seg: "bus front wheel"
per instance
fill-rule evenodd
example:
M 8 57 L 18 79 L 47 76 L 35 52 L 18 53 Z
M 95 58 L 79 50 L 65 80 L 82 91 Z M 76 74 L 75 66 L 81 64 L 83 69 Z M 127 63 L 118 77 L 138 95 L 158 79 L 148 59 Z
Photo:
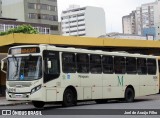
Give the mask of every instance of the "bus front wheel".
M 72 89 L 66 89 L 64 93 L 63 98 L 62 106 L 67 107 L 72 106 L 76 104 L 76 97 L 74 95 L 74 91 L 73 93 Z
M 32 101 L 32 105 L 33 103 L 34 107 L 39 108 L 43 108 L 45 104 L 44 102 L 40 101 Z
M 131 88 L 127 88 L 125 91 L 125 101 L 128 102 L 133 102 L 134 101 L 135 93 L 133 89 Z

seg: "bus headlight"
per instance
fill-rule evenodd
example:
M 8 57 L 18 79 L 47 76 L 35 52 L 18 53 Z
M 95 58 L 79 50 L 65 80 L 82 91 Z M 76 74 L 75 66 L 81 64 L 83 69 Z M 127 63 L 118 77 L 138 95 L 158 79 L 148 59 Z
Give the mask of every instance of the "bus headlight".
M 40 89 L 41 89 L 41 85 L 39 85 L 35 87 L 31 90 L 31 94 L 32 94 Z

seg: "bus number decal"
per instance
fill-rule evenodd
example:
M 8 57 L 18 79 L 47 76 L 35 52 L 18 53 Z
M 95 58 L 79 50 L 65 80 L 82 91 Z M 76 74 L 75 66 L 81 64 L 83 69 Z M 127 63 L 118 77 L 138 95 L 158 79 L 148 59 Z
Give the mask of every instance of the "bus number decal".
M 123 86 L 124 82 L 123 79 L 123 75 L 120 79 L 120 76 L 116 76 L 119 78 L 117 78 L 118 80 L 118 86 Z

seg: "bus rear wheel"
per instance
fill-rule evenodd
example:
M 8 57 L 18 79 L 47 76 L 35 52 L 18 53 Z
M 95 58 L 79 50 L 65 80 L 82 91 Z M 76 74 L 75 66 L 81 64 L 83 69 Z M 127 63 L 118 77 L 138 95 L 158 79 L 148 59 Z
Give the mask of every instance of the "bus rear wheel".
M 134 101 L 135 93 L 133 89 L 131 88 L 127 88 L 125 91 L 125 101 L 128 102 L 133 102 Z
M 73 91 L 71 90 L 73 89 L 66 89 L 64 93 L 63 98 L 62 106 L 67 107 L 72 106 L 77 104 L 77 99 Z
M 43 108 L 45 104 L 44 102 L 40 101 L 32 101 L 32 105 L 33 103 L 34 107 L 39 108 Z

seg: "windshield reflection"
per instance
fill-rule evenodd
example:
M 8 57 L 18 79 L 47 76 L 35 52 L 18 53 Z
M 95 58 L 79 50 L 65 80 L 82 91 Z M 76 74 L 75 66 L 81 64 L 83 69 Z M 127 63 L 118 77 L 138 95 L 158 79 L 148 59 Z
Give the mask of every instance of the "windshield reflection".
M 42 77 L 42 60 L 40 56 L 24 56 L 22 57 L 14 57 L 8 58 L 8 75 L 7 79 L 11 81 L 29 81 L 38 79 Z

